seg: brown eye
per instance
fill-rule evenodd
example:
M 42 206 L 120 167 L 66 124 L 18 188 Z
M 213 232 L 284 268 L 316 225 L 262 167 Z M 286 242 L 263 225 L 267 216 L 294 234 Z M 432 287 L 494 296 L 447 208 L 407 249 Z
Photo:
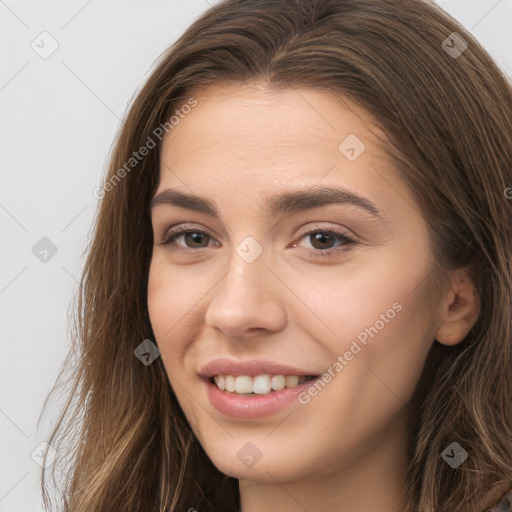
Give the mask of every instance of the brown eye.
M 333 242 L 335 242 L 335 237 L 325 232 L 316 232 L 309 235 L 312 245 L 316 249 L 329 249 Z
M 210 239 L 210 236 L 205 232 L 184 227 L 171 230 L 167 233 L 165 238 L 161 243 L 161 245 L 176 244 L 182 247 L 191 249 L 208 247 Z M 177 239 L 183 239 L 184 243 L 177 244 Z
M 308 239 L 311 247 L 309 253 L 313 256 L 333 256 L 337 253 L 348 250 L 349 246 L 354 245 L 356 241 L 342 232 L 330 229 L 322 229 L 317 227 L 310 230 L 302 236 L 302 239 Z M 341 242 L 336 243 L 337 240 Z
M 182 235 L 188 247 L 189 246 L 193 248 L 197 246 L 202 247 L 206 239 L 206 246 L 208 246 L 208 235 L 200 232 L 189 232 Z

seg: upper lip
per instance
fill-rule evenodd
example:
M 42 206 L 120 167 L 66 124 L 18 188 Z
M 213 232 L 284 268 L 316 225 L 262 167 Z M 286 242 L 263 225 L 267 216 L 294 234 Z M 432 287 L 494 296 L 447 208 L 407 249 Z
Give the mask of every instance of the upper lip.
M 269 360 L 236 361 L 226 358 L 219 358 L 211 361 L 202 366 L 198 373 L 201 377 L 206 378 L 221 375 L 233 375 L 235 376 L 242 375 L 254 376 L 263 374 L 278 375 L 315 376 L 319 374 Z

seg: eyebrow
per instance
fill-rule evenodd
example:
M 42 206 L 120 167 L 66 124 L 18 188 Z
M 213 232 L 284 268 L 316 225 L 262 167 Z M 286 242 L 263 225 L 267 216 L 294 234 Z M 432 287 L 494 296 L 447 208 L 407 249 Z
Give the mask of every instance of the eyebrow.
M 383 218 L 381 213 L 374 203 L 367 198 L 347 189 L 327 186 L 314 186 L 307 189 L 293 190 L 265 196 L 267 208 L 272 216 L 283 216 L 291 213 L 314 208 L 330 204 L 346 204 L 355 206 L 363 209 L 382 220 Z M 220 219 L 219 211 L 214 201 L 192 194 L 182 192 L 175 189 L 166 189 L 150 200 L 150 208 L 162 205 L 172 205 L 189 209 L 204 213 Z

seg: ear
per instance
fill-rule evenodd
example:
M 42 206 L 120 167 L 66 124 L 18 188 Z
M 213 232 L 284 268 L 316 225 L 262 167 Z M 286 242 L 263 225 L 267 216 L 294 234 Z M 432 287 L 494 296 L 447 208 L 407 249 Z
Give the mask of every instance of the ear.
M 447 291 L 443 295 L 440 306 L 440 321 L 435 337 L 438 342 L 445 345 L 455 345 L 459 343 L 466 337 L 478 318 L 480 311 L 480 298 L 475 285 L 469 274 L 469 267 L 455 270 L 450 273 L 450 285 Z

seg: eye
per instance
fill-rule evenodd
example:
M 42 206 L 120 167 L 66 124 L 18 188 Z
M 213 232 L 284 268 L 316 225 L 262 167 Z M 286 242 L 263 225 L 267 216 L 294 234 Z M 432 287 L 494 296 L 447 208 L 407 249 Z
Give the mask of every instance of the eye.
M 308 252 L 313 256 L 331 256 L 346 250 L 348 246 L 356 243 L 355 240 L 343 232 L 332 229 L 323 229 L 318 227 L 318 226 L 307 231 L 300 239 L 310 239 L 313 249 Z M 341 242 L 333 247 L 332 246 L 336 239 L 340 240 Z
M 302 235 L 301 240 L 310 238 L 313 250 L 309 250 L 310 255 L 315 256 L 332 256 L 342 251 L 347 250 L 347 246 L 355 244 L 355 240 L 343 232 L 332 229 L 323 229 L 317 226 Z M 160 245 L 177 245 L 185 250 L 188 249 L 192 250 L 205 248 L 209 246 L 209 242 L 214 239 L 209 234 L 201 230 L 185 225 L 183 225 L 169 230 Z M 337 238 L 340 243 L 330 248 Z M 176 242 L 180 239 L 183 239 L 184 244 Z M 292 247 L 297 247 L 297 244 L 293 244 Z
M 186 244 L 191 244 L 191 246 L 185 245 L 184 248 L 193 249 L 208 247 L 208 242 L 211 238 L 206 232 L 196 229 L 194 229 L 185 225 L 170 229 L 167 233 L 164 239 L 160 244 L 161 245 L 175 244 L 178 239 L 183 238 Z M 206 245 L 202 245 L 206 241 Z M 181 246 L 183 244 L 176 244 Z

